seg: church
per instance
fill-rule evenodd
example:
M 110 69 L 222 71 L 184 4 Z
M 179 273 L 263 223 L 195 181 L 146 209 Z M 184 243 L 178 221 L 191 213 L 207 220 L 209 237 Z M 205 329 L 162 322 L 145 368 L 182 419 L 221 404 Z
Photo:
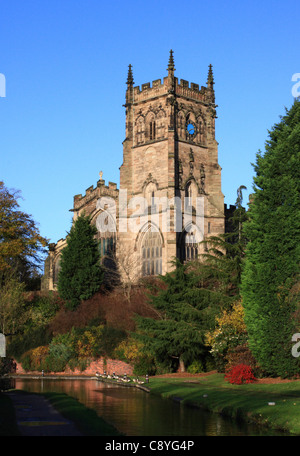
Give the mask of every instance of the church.
M 176 77 L 173 52 L 171 49 L 165 78 L 135 86 L 132 68 L 129 64 L 126 86 L 125 106 L 125 138 L 123 142 L 123 162 L 120 167 L 120 186 L 111 182 L 105 183 L 101 171 L 97 184 L 86 189 L 85 194 L 75 195 L 72 210 L 74 223 L 81 214 L 88 215 L 97 228 L 97 238 L 103 263 L 108 259 L 113 260 L 123 280 L 135 281 L 144 276 L 164 274 L 172 270 L 175 257 L 184 262 L 196 259 L 206 247 L 202 240 L 225 232 L 225 217 L 224 196 L 221 190 L 221 168 L 218 162 L 218 143 L 215 137 L 216 110 L 213 71 L 209 64 L 206 85 L 202 86 Z M 66 245 L 66 239 L 61 239 L 55 244 L 50 244 L 41 289 L 56 290 L 61 252 Z

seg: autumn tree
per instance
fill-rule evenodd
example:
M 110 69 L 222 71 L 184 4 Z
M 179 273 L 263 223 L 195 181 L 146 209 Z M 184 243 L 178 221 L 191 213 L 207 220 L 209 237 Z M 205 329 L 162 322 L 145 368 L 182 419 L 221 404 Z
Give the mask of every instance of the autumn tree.
M 0 181 L 0 281 L 3 283 L 6 271 L 13 270 L 21 282 L 28 282 L 30 279 L 39 269 L 41 262 L 41 256 L 43 249 L 47 244 L 47 240 L 40 235 L 39 230 L 36 223 L 31 216 L 20 210 L 18 200 L 21 198 L 20 191 L 10 190 L 4 185 L 4 182 Z

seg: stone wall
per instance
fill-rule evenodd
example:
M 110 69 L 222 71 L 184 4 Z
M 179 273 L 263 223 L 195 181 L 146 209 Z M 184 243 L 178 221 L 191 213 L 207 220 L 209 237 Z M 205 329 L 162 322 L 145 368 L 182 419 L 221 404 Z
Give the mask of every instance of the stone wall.
M 93 360 L 87 368 L 83 372 L 78 369 L 73 371 L 67 368 L 64 372 L 52 372 L 46 374 L 61 375 L 79 375 L 94 376 L 97 372 L 102 374 L 105 370 L 107 374 L 125 375 L 123 374 L 133 375 L 133 366 L 119 360 L 99 358 L 98 360 Z M 22 367 L 20 363 L 16 363 L 16 374 L 28 374 L 41 375 L 41 372 L 31 372 L 25 371 Z

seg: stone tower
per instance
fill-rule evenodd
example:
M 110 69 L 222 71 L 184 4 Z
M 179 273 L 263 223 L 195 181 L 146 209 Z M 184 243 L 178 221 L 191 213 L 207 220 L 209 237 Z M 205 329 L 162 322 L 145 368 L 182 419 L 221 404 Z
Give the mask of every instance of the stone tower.
M 164 274 L 173 268 L 172 261 L 177 257 L 183 262 L 196 259 L 204 248 L 201 241 L 212 235 L 224 233 L 224 197 L 221 190 L 221 168 L 218 163 L 218 144 L 215 138 L 215 127 L 216 109 L 212 65 L 209 66 L 206 87 L 175 78 L 175 67 L 173 53 L 171 49 L 167 70 L 167 77 L 135 87 L 131 64 L 128 71 L 125 108 L 126 112 L 125 138 L 123 142 L 123 162 L 120 168 L 120 188 L 114 183 L 110 182 L 106 185 L 101 172 L 96 187 L 90 186 L 83 195 L 74 195 L 73 220 L 83 213 L 90 216 L 91 222 L 98 227 L 97 237 L 103 261 L 110 260 L 112 254 L 124 280 L 136 281 L 141 276 Z M 49 247 L 49 256 L 45 263 L 45 273 L 42 288 L 55 289 L 59 270 L 61 252 L 66 245 L 66 239 L 62 239 Z M 99 220 L 111 217 L 112 212 L 107 208 L 111 203 L 114 210 L 114 231 L 99 229 Z
M 133 250 L 140 254 L 142 275 L 161 273 L 166 273 L 172 268 L 171 261 L 176 257 L 183 261 L 196 258 L 202 249 L 198 242 L 212 234 L 216 235 L 224 232 L 224 197 L 221 191 L 221 168 L 218 163 L 218 144 L 215 138 L 215 127 L 216 109 L 212 66 L 209 67 L 206 87 L 183 80 L 179 82 L 175 74 L 173 52 L 171 49 L 166 78 L 134 87 L 132 68 L 129 64 L 126 95 L 126 135 L 123 145 L 123 163 L 120 169 L 120 189 L 127 189 L 127 203 L 134 198 L 144 197 L 148 202 L 148 212 L 152 214 L 151 222 L 144 218 L 138 229 L 121 236 L 125 242 L 131 242 Z M 169 217 L 164 217 L 166 209 L 163 203 L 164 197 L 169 203 Z M 127 217 L 134 217 L 134 211 L 128 210 Z

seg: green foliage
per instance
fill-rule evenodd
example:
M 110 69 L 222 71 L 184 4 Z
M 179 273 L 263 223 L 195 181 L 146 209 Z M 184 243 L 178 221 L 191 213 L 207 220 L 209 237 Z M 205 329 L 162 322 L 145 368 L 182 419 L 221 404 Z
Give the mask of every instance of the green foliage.
M 61 304 L 59 297 L 50 291 L 47 295 L 43 295 L 35 294 L 33 298 L 30 303 L 30 313 L 31 325 L 36 327 L 39 326 L 46 326 L 52 319 L 60 308 Z
M 204 372 L 204 368 L 203 364 L 201 360 L 195 360 L 188 366 L 187 371 L 187 372 L 193 374 L 200 373 Z
M 103 269 L 100 264 L 100 256 L 95 236 L 97 232 L 96 227 L 91 225 L 89 217 L 82 215 L 76 220 L 67 237 L 67 245 L 62 251 L 58 284 L 58 290 L 60 295 L 66 302 L 67 307 L 72 310 L 76 308 L 82 300 L 90 299 L 100 288 L 103 281 Z
M 50 343 L 52 336 L 47 327 L 43 326 L 38 327 L 30 327 L 23 333 L 14 336 L 8 339 L 7 351 L 7 355 L 14 358 L 18 361 L 20 361 L 23 354 L 28 351 L 37 347 L 46 345 Z
M 134 367 L 133 373 L 138 376 L 153 375 L 155 374 L 157 369 L 156 366 L 154 357 L 150 355 L 145 355 L 136 360 Z
M 209 307 L 206 299 L 205 292 L 199 283 L 199 278 L 192 269 L 188 269 L 188 265 L 183 265 L 177 262 L 175 271 L 167 274 L 161 278 L 164 287 L 151 296 L 151 304 L 157 310 L 158 318 L 154 319 L 137 316 L 136 319 L 138 331 L 138 336 L 155 356 L 158 362 L 167 362 L 169 358 L 176 359 L 181 363 L 187 364 L 191 362 L 196 358 L 207 354 L 207 349 L 204 342 L 205 331 L 209 329 L 214 320 L 212 316 L 216 312 L 213 306 Z
M 210 352 L 214 358 L 217 369 L 220 372 L 224 372 L 226 365 L 228 361 L 227 356 L 228 352 L 238 346 L 245 344 L 247 341 L 247 333 L 244 321 L 244 309 L 241 302 L 237 300 L 230 310 L 224 309 L 222 312 L 216 319 L 216 324 L 213 331 L 209 331 L 206 335 L 206 341 L 208 346 L 211 347 Z
M 18 333 L 21 329 L 23 324 L 27 321 L 28 317 L 25 306 L 24 293 L 25 288 L 24 284 L 20 282 L 12 270 L 6 270 L 1 272 L 0 273 L 0 332 L 6 335 Z
M 263 369 L 270 375 L 286 377 L 299 373 L 299 359 L 291 357 L 291 339 L 294 332 L 298 332 L 292 317 L 299 297 L 291 292 L 294 285 L 299 282 L 300 244 L 300 102 L 296 100 L 292 107 L 273 128 L 266 143 L 264 156 L 260 151 L 256 157 L 253 200 L 249 212 L 249 220 L 245 225 L 245 233 L 249 240 L 247 248 L 245 266 L 242 278 L 242 293 L 245 310 L 245 320 L 249 337 L 249 345 L 251 350 Z

